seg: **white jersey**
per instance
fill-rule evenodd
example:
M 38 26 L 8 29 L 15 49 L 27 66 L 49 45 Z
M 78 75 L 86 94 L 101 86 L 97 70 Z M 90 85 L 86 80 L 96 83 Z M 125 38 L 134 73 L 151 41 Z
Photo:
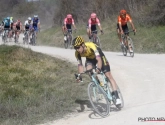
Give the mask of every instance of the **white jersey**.
M 28 20 L 26 20 L 24 24 L 27 28 L 28 27 L 32 26 L 32 20 L 30 24 Z

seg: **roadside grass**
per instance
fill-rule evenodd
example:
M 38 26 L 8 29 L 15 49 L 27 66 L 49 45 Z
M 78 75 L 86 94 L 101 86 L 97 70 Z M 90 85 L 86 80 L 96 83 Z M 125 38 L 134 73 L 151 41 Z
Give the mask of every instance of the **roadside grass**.
M 165 36 L 164 34 L 165 30 L 165 26 L 149 26 L 143 27 L 145 26 L 140 26 L 136 21 L 135 24 L 137 31 L 135 35 L 131 31 L 130 36 L 133 41 L 136 54 L 137 53 L 165 53 L 165 41 L 164 43 Z M 121 49 L 118 37 L 116 31 L 116 20 L 114 20 L 115 18 L 112 20 L 113 19 L 108 19 L 103 22 L 101 22 L 104 33 L 102 36 L 99 30 L 98 33 L 98 34 L 100 38 L 102 46 L 102 49 L 106 51 L 119 52 L 121 52 Z M 51 45 L 64 48 L 63 41 L 63 36 L 62 32 L 61 27 L 48 29 L 45 31 L 44 31 L 39 34 L 39 44 L 50 45 Z M 88 38 L 86 32 L 86 24 L 77 24 L 77 33 L 74 33 L 73 31 L 73 36 L 75 36 L 79 35 L 83 36 L 86 41 L 88 41 Z M 131 29 L 131 28 L 129 24 L 128 24 L 130 31 Z M 44 36 L 44 40 L 43 38 Z
M 80 106 L 76 102 L 76 100 L 88 99 L 87 94 L 87 84 L 84 84 L 84 86 L 77 85 L 76 81 L 75 83 L 74 73 L 77 73 L 77 67 L 71 63 L 64 60 L 60 60 L 56 58 L 46 55 L 34 52 L 31 50 L 16 46 L 9 46 L 1 45 L 0 48 L 0 125 L 30 125 L 42 123 L 46 121 L 53 120 L 59 118 L 64 117 L 67 113 L 75 111 L 75 107 Z M 89 81 L 89 77 L 85 77 L 83 81 Z

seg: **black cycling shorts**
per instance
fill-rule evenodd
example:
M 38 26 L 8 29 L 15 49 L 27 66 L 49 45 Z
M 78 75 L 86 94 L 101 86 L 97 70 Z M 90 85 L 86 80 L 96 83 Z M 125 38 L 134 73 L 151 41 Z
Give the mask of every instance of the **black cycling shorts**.
M 91 31 L 97 31 L 97 29 L 96 25 L 91 25 Z M 89 29 L 89 24 L 87 24 L 87 29 Z
M 101 70 L 105 73 L 110 71 L 110 67 L 109 63 L 101 49 L 99 47 L 97 48 L 101 58 L 102 62 L 102 66 Z M 92 59 L 86 58 L 85 66 L 90 65 L 94 66 L 93 67 L 93 68 L 96 67 L 97 62 L 96 58 Z
M 127 32 L 129 31 L 127 23 L 126 25 L 123 25 L 122 28 L 123 32 Z M 119 27 L 119 23 L 117 23 L 117 29 L 121 29 Z M 130 33 L 126 33 L 128 34 Z

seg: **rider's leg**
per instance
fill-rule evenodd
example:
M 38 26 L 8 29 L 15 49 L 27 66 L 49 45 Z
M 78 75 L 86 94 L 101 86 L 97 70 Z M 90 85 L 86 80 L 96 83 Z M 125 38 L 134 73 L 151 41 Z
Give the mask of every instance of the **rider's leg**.
M 121 33 L 118 22 L 117 25 L 117 33 L 120 43 L 121 46 L 123 43 L 121 36 Z
M 91 39 L 90 32 L 89 28 L 87 26 L 87 33 L 89 40 Z

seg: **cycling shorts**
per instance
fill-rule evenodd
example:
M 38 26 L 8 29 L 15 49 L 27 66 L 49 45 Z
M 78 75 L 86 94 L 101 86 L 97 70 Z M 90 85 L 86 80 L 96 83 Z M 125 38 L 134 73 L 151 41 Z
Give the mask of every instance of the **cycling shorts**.
M 98 51 L 100 55 L 102 63 L 102 67 L 101 70 L 105 73 L 110 71 L 110 67 L 109 63 L 106 58 L 104 54 L 100 48 L 98 48 Z M 93 68 L 96 67 L 97 62 L 96 58 L 92 59 L 86 58 L 85 66 L 90 65 L 94 66 L 93 67 Z
M 33 26 L 34 30 L 34 31 L 38 31 L 38 27 L 37 26 Z
M 123 25 L 122 28 L 123 32 L 128 32 L 129 31 L 127 24 L 125 25 Z M 121 29 L 119 27 L 119 23 L 117 23 L 117 29 Z M 130 33 L 126 33 L 128 34 Z
M 96 31 L 97 29 L 96 25 L 91 25 L 91 31 Z M 89 24 L 87 24 L 87 29 L 89 29 Z

